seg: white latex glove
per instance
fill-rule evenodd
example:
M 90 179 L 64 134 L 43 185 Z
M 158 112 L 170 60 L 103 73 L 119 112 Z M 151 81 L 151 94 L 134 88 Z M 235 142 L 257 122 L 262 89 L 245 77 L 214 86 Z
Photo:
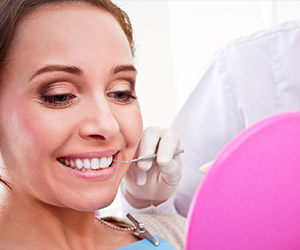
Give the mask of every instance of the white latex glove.
M 208 172 L 212 165 L 214 161 L 211 161 L 206 163 L 201 166 L 200 167 L 199 169 L 200 173 L 204 174 L 204 175 Z
M 137 156 L 145 156 L 150 154 L 157 153 L 156 159 L 131 164 L 129 170 L 126 175 L 124 183 L 124 195 L 127 200 L 133 207 L 140 208 L 146 207 L 152 205 L 157 205 L 166 200 L 169 199 L 176 190 L 181 177 L 181 168 L 180 155 L 174 155 L 175 150 L 179 148 L 179 137 L 173 129 L 163 129 L 154 127 L 150 127 L 145 129 L 139 146 L 137 150 Z

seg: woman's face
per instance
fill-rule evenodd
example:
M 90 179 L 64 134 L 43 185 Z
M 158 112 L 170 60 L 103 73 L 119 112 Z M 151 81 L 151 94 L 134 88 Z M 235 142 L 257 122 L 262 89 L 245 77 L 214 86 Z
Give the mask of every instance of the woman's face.
M 22 196 L 54 205 L 88 211 L 107 206 L 113 199 L 120 183 L 127 170 L 126 166 L 112 161 L 112 159 L 127 160 L 132 158 L 142 133 L 142 122 L 139 106 L 135 96 L 135 82 L 136 74 L 129 44 L 120 26 L 111 14 L 89 5 L 61 5 L 41 8 L 25 17 L 18 26 L 15 38 L 9 50 L 8 61 L 1 78 L 0 101 L 0 148 L 4 164 L 4 179 L 9 180 L 14 191 Z

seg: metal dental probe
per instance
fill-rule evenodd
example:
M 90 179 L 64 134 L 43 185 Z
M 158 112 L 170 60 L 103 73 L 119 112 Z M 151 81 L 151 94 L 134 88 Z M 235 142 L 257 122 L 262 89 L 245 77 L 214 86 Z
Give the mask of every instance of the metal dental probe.
M 156 153 L 154 154 L 147 155 L 145 156 L 141 156 L 135 159 L 133 159 L 129 161 L 113 160 L 114 161 L 122 163 L 129 164 L 133 162 L 145 161 L 148 160 L 156 158 L 157 154 Z M 176 152 L 175 150 L 174 155 L 176 155 L 180 154 L 184 152 L 184 149 L 176 149 Z

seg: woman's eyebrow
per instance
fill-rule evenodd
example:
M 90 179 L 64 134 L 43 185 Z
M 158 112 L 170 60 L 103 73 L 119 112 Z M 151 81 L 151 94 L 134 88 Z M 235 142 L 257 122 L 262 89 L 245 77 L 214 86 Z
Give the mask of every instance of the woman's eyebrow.
M 69 73 L 80 76 L 83 75 L 83 71 L 79 68 L 75 66 L 69 65 L 47 65 L 37 70 L 30 78 L 30 80 L 31 80 L 38 75 L 45 73 L 59 71 L 61 71 Z M 120 72 L 127 71 L 134 71 L 136 74 L 137 70 L 136 69 L 133 65 L 129 64 L 127 65 L 119 65 L 113 68 L 111 72 L 112 74 L 116 74 Z
M 80 76 L 83 75 L 83 71 L 79 68 L 75 66 L 69 65 L 47 65 L 37 70 L 30 78 L 30 80 L 31 80 L 38 75 L 45 73 L 59 71 L 61 71 L 69 73 Z
M 111 73 L 114 74 L 116 74 L 120 72 L 127 71 L 134 71 L 135 74 L 137 71 L 137 70 L 133 65 L 129 64 L 127 65 L 117 65 L 117 66 L 113 68 Z

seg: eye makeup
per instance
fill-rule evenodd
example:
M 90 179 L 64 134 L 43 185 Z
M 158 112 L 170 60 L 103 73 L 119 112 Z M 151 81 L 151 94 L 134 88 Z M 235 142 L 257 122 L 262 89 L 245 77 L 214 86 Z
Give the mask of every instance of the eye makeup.
M 51 108 L 64 108 L 69 106 L 75 101 L 77 92 L 74 87 L 70 84 L 65 82 L 53 82 L 45 85 L 38 89 L 39 97 L 39 98 L 44 106 Z
M 133 92 L 120 91 L 116 91 L 118 92 L 114 92 L 108 93 L 108 97 L 112 98 L 116 101 L 115 102 L 122 104 L 128 104 L 132 102 L 132 101 L 137 99 L 138 98 L 131 93 Z
M 137 99 L 134 89 L 134 85 L 127 81 L 124 81 L 122 78 L 122 80 L 112 83 L 109 87 L 107 91 L 107 96 L 114 102 L 120 104 L 129 104 L 133 101 Z

